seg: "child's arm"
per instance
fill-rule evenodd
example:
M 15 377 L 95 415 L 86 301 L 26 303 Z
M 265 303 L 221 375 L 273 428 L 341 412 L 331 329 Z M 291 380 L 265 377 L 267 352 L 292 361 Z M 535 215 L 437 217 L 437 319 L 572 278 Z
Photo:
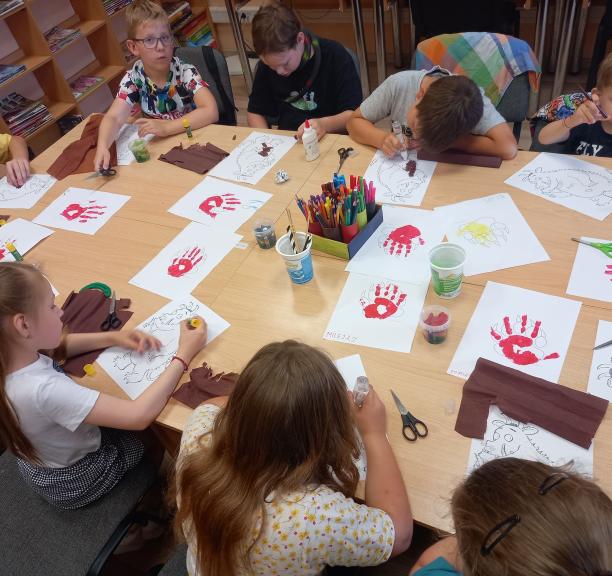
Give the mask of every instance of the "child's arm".
M 368 466 L 365 489 L 365 501 L 368 506 L 378 508 L 386 512 L 391 518 L 394 524 L 395 538 L 391 556 L 398 555 L 407 549 L 411 542 L 413 527 L 413 521 L 408 497 L 401 474 L 394 455 L 386 435 L 386 415 L 384 406 L 372 386 L 366 397 L 361 408 L 355 408 L 354 412 L 357 425 L 365 447 Z
M 461 560 L 458 553 L 457 546 L 457 540 L 455 536 L 449 536 L 437 542 L 425 550 L 421 555 L 410 571 L 411 576 L 417 571 L 426 566 L 441 556 L 458 571 L 461 572 L 462 568 Z
M 512 132 L 506 123 L 502 123 L 492 127 L 483 135 L 468 134 L 459 138 L 453 143 L 452 148 L 475 154 L 495 156 L 501 157 L 504 160 L 512 160 L 516 155 L 518 150 L 516 140 Z
M 388 157 L 392 157 L 405 148 L 393 133 L 377 128 L 374 124 L 362 116 L 360 108 L 358 108 L 352 112 L 347 121 L 346 126 L 350 137 L 358 143 L 369 145 L 382 150 Z
M 12 159 L 6 163 L 7 177 L 9 184 L 18 187 L 22 186 L 26 182 L 30 175 L 29 155 L 26 141 L 21 136 L 12 136 L 9 146 L 9 151 Z
M 67 335 L 64 342 L 66 353 L 66 357 L 69 358 L 94 350 L 115 346 L 131 349 L 141 353 L 151 348 L 160 349 L 160 342 L 152 336 L 136 330 L 130 331 L 113 331 L 92 333 L 70 334 Z
M 331 116 L 316 118 L 309 121 L 310 125 L 315 129 L 319 140 L 327 133 L 341 133 L 345 132 L 348 119 L 350 118 L 353 112 L 352 110 L 346 110 L 338 114 Z M 305 125 L 304 123 L 298 127 L 296 135 L 299 141 L 301 139 L 304 131 Z
M 141 430 L 147 428 L 154 420 L 164 407 L 184 372 L 184 367 L 182 361 L 174 359 L 168 366 L 162 374 L 135 400 L 128 400 L 101 393 L 89 414 L 84 421 L 89 424 L 127 430 Z M 202 327 L 190 329 L 187 321 L 182 323 L 178 349 L 175 356 L 189 364 L 195 356 L 206 344 L 207 332 L 206 323 L 202 320 Z
M 175 120 L 163 120 L 148 118 L 143 118 L 136 120 L 134 124 L 139 127 L 139 135 L 140 137 L 150 134 L 160 137 L 164 137 L 177 134 L 186 131 L 182 120 L 186 118 L 193 130 L 209 125 L 218 121 L 219 117 L 218 109 L 215 98 L 209 89 L 204 86 L 194 93 L 194 102 L 197 107 L 196 109 Z
M 268 122 L 267 122 L 266 118 L 262 115 L 250 112 L 247 112 L 247 123 L 249 127 L 254 128 L 269 128 Z
M 538 138 L 539 142 L 544 145 L 553 144 L 566 141 L 570 135 L 570 130 L 582 124 L 593 124 L 604 119 L 594 102 L 589 100 L 585 100 L 570 117 L 552 122 L 543 127 L 539 133 Z
M 119 130 L 128 119 L 131 111 L 130 105 L 120 98 L 116 98 L 109 109 L 104 116 L 99 128 L 96 153 L 94 159 L 94 169 L 98 171 L 103 168 L 110 168 L 110 154 L 109 150 L 116 138 Z

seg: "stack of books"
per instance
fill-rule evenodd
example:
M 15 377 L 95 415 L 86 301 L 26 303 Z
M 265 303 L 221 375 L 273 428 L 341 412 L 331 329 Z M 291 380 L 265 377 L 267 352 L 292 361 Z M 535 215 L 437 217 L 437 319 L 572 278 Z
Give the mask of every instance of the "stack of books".
M 163 5 L 165 11 L 167 12 L 171 30 L 174 33 L 186 24 L 193 16 L 190 3 L 184 0 L 168 3 Z
M 44 124 L 53 119 L 46 106 L 40 101 L 34 101 L 16 93 L 12 93 L 0 100 L 0 112 L 10 131 L 14 135 L 19 135 L 25 137 L 33 133 Z
M 74 80 L 70 82 L 70 86 L 73 94 L 77 100 L 87 92 L 91 90 L 97 85 L 104 81 L 104 77 L 94 76 L 80 76 Z
M 8 65 L 0 64 L 0 84 L 17 74 L 18 74 L 26 69 L 26 65 Z
M 74 29 L 62 28 L 58 26 L 55 26 L 45 33 L 45 37 L 52 52 L 56 52 L 77 38 L 80 37 L 81 33 L 79 29 Z
M 0 16 L 1 16 L 12 10 L 17 7 L 23 4 L 23 0 L 0 0 Z
M 175 34 L 180 44 L 184 46 L 190 46 L 194 47 L 203 46 L 207 46 L 216 47 L 216 41 L 212 33 L 212 30 L 206 12 L 204 12 L 186 22 L 177 30 Z
M 122 9 L 128 5 L 133 1 L 131 0 L 103 0 L 103 4 L 106 12 L 109 16 Z

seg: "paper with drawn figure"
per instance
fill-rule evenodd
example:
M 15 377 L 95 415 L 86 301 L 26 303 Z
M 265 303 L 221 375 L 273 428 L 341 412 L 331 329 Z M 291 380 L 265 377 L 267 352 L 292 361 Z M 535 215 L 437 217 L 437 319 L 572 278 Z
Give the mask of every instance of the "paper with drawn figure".
M 492 405 L 489 410 L 486 433 L 483 439 L 473 439 L 471 443 L 467 469 L 468 474 L 475 469 L 492 460 L 507 457 L 511 457 L 540 462 L 553 466 L 561 466 L 573 460 L 573 469 L 591 477 L 593 473 L 593 443 L 589 449 L 585 449 L 532 423 L 522 423 L 503 414 L 496 405 Z
M 389 206 L 383 206 L 383 222 L 346 266 L 345 270 L 353 273 L 368 274 L 400 281 L 415 282 L 428 282 L 430 277 L 429 251 L 444 238 L 443 220 L 434 212 L 427 210 Z
M 139 325 L 137 329 L 156 337 L 162 344 L 160 350 L 148 350 L 143 353 L 118 347 L 107 348 L 96 360 L 115 382 L 134 400 L 145 390 L 160 376 L 171 361 L 178 348 L 181 321 L 199 315 L 207 322 L 207 344 L 212 341 L 231 325 L 205 305 L 193 297 L 189 296 L 184 298 L 170 302 Z
M 271 198 L 271 194 L 224 181 L 211 177 L 207 177 L 173 205 L 168 211 L 175 214 L 201 223 L 211 227 L 234 231 L 247 221 L 261 206 Z
M 406 353 L 410 352 L 419 317 L 428 288 L 428 283 L 414 284 L 394 281 L 381 277 L 368 276 L 352 273 L 348 278 L 323 336 L 324 339 L 340 342 Z
M 57 181 L 55 178 L 47 174 L 32 174 L 22 187 L 16 187 L 9 184 L 6 176 L 0 179 L 0 209 L 11 208 L 29 209 L 33 207 Z
M 593 351 L 593 354 L 588 383 L 587 392 L 605 399 L 612 403 L 612 345 Z M 599 320 L 594 346 L 596 346 L 608 341 L 612 340 L 612 322 L 609 321 Z
M 604 168 L 569 155 L 562 154 L 540 153 L 537 157 L 505 181 L 505 183 L 596 219 L 603 220 L 612 212 L 612 175 Z
M 20 254 L 23 256 L 31 249 L 41 241 L 53 233 L 54 231 L 21 218 L 17 218 L 0 227 L 0 261 L 12 262 L 16 260 L 6 246 L 6 243 L 12 243 Z
M 130 196 L 88 189 L 71 187 L 64 192 L 34 219 L 35 223 L 82 233 L 92 235 L 96 233 L 130 198 Z
M 577 301 L 488 281 L 448 369 L 447 373 L 467 380 L 474 369 L 477 359 L 481 357 L 557 384 L 563 366 L 580 309 L 581 303 Z
M 599 250 L 587 245 L 577 243 L 577 250 L 566 293 L 574 295 L 608 302 L 612 302 L 612 259 Z M 601 243 L 612 243 L 612 239 L 602 239 L 587 237 L 581 237 L 582 241 Z
M 375 153 L 364 175 L 364 180 L 368 182 L 372 181 L 376 189 L 376 202 L 388 204 L 418 206 L 421 204 L 435 170 L 437 163 L 432 161 L 418 160 L 416 169 L 412 177 L 405 169 L 407 161 L 398 154 L 392 158 L 388 157 L 380 150 Z
M 508 193 L 501 193 L 440 207 L 434 210 L 444 220 L 447 240 L 463 247 L 467 256 L 464 268 L 464 275 L 468 276 L 549 260 L 550 258 Z
M 208 175 L 244 183 L 255 184 L 295 145 L 296 141 L 292 136 L 285 136 L 273 133 L 264 133 L 254 131 L 244 140 L 223 160 L 210 171 Z
M 139 127 L 134 124 L 124 124 L 117 134 L 116 142 L 117 160 L 117 165 L 128 165 L 135 161 L 135 157 L 129 148 L 129 144 L 135 140 L 139 139 L 138 132 Z M 152 134 L 148 134 L 141 138 L 149 142 L 154 137 Z
M 142 269 L 131 279 L 129 283 L 171 299 L 187 295 L 200 283 L 240 240 L 242 236 L 234 233 L 221 230 L 212 230 L 198 223 L 191 222 Z

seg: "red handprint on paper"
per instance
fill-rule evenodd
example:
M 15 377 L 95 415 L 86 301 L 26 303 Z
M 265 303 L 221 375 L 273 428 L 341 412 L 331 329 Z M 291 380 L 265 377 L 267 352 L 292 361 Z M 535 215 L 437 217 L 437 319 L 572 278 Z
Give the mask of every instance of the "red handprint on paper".
M 192 270 L 204 258 L 200 249 L 198 246 L 191 248 L 187 248 L 183 254 L 179 257 L 175 257 L 172 261 L 171 265 L 167 268 L 168 275 L 176 278 L 181 277 Z
M 425 243 L 421 236 L 420 230 L 414 226 L 410 225 L 405 225 L 391 231 L 383 242 L 382 246 L 386 253 L 390 255 L 407 257 L 412 251 Z
M 367 300 L 363 296 L 360 300 L 361 305 L 366 318 L 385 319 L 395 314 L 401 306 L 406 297 L 406 293 L 401 292 L 396 284 L 388 284 L 384 287 L 380 284 L 376 284 L 375 289 L 373 302 L 367 303 L 371 298 Z
M 199 205 L 199 209 L 212 218 L 215 219 L 218 213 L 217 208 L 228 211 L 235 211 L 237 206 L 241 205 L 241 201 L 232 193 L 227 193 L 229 194 L 216 195 L 208 197 Z
M 555 352 L 545 356 L 543 349 L 547 342 L 545 334 L 541 327 L 541 321 L 538 320 L 534 322 L 528 319 L 527 315 L 520 315 L 513 329 L 508 316 L 503 317 L 503 330 L 499 330 L 497 325 L 491 327 L 490 334 L 497 342 L 499 351 L 514 363 L 520 365 L 527 365 L 534 364 L 542 360 L 559 358 L 559 354 Z
M 85 223 L 92 219 L 96 219 L 105 213 L 104 211 L 99 211 L 106 208 L 106 206 L 93 205 L 91 206 L 82 206 L 77 203 L 71 203 L 61 213 L 61 215 L 70 221 L 78 219 L 78 222 Z M 93 200 L 88 202 L 92 204 L 96 201 Z
M 610 275 L 611 277 L 609 278 L 611 282 L 612 280 L 612 265 L 606 265 L 606 268 L 604 272 L 605 275 Z

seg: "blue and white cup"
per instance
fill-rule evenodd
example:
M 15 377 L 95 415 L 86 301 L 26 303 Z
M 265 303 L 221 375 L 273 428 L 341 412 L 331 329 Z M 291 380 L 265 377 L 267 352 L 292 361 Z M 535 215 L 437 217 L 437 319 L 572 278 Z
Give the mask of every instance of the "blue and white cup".
M 294 253 L 290 240 L 290 235 L 288 233 L 279 238 L 275 247 L 277 251 L 283 258 L 289 275 L 293 283 L 302 284 L 309 282 L 313 277 L 313 270 L 311 250 L 312 243 L 304 251 L 303 248 L 307 238 L 307 234 L 303 232 L 296 232 L 295 242 L 298 253 Z

